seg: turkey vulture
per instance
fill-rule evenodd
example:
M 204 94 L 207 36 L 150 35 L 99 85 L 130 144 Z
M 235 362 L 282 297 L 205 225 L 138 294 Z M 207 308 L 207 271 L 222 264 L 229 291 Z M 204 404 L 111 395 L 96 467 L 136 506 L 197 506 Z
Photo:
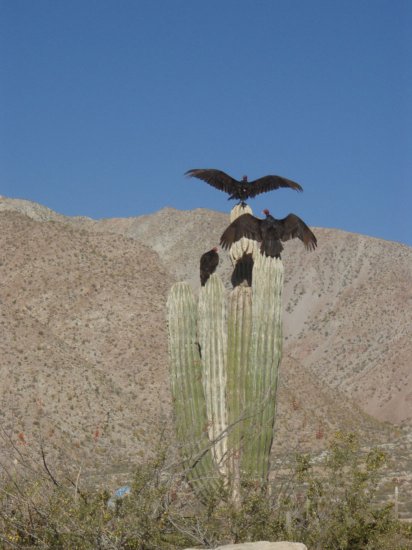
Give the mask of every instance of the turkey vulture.
M 200 261 L 200 275 L 201 285 L 204 286 L 209 278 L 211 274 L 213 274 L 216 269 L 219 262 L 218 248 L 214 246 L 210 251 L 206 252 L 201 256 Z
M 232 273 L 231 280 L 233 287 L 246 283 L 247 286 L 252 286 L 252 275 L 254 262 L 253 257 L 251 253 L 244 253 L 242 257 L 236 261 L 234 269 Z
M 309 228 L 299 217 L 294 214 L 290 214 L 282 219 L 276 219 L 270 215 L 270 211 L 266 209 L 262 212 L 266 215 L 266 219 L 259 219 L 248 213 L 241 215 L 230 224 L 221 236 L 220 244 L 225 249 L 229 248 L 233 243 L 244 237 L 261 242 L 260 252 L 268 256 L 279 258 L 283 248 L 281 241 L 286 241 L 290 239 L 298 237 L 304 244 L 307 250 L 314 250 L 317 245 L 317 240 L 315 236 Z
M 216 169 L 191 169 L 186 172 L 185 175 L 198 178 L 206 182 L 216 188 L 229 194 L 228 200 L 232 199 L 237 200 L 243 205 L 245 205 L 245 200 L 254 197 L 259 194 L 280 188 L 284 188 L 288 187 L 297 191 L 304 191 L 298 183 L 280 176 L 274 175 L 268 175 L 249 182 L 247 176 L 243 176 L 242 181 L 236 180 L 224 172 Z

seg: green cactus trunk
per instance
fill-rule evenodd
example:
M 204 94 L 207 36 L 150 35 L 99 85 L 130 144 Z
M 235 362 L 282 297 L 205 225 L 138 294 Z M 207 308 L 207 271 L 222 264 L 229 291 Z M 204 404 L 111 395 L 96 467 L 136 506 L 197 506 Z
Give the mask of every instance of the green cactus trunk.
M 246 377 L 246 400 L 249 417 L 247 421 L 248 427 L 248 436 L 245 440 L 241 469 L 245 476 L 265 483 L 269 472 L 269 458 L 272 441 L 276 406 L 276 395 L 278 372 L 281 357 L 282 341 L 281 312 L 281 294 L 283 283 L 283 266 L 281 261 L 260 255 L 256 259 L 253 271 L 253 278 L 252 291 L 253 296 L 252 311 L 252 330 L 248 358 L 248 367 Z
M 241 238 L 231 250 L 232 261 L 236 263 L 245 253 L 253 256 L 252 287 L 236 286 L 229 294 L 228 301 L 221 279 L 215 273 L 201 290 L 197 307 L 191 291 L 186 283 L 178 283 L 172 287 L 168 302 L 169 341 L 172 387 L 177 435 L 188 464 L 192 461 L 195 466 L 189 477 L 202 496 L 209 494 L 222 484 L 228 488 L 234 502 L 239 502 L 241 480 L 254 480 L 263 485 L 267 482 L 276 407 L 277 378 L 282 346 L 281 321 L 281 297 L 283 282 L 283 266 L 280 260 L 264 257 L 260 254 L 256 242 Z M 232 219 L 245 211 L 233 209 Z M 201 455 L 201 461 L 192 459 Z
M 212 448 L 215 462 L 223 476 L 227 475 L 226 461 L 227 455 L 227 430 L 228 426 L 227 417 L 226 392 L 226 354 L 227 348 L 226 325 L 226 307 L 224 285 L 214 273 L 206 285 L 201 288 L 198 308 L 199 312 L 198 327 L 199 341 L 201 349 L 201 354 L 204 392 L 206 400 L 209 439 L 213 444 Z
M 248 357 L 252 327 L 252 291 L 251 287 L 238 286 L 229 294 L 228 339 L 227 382 L 228 410 L 230 430 L 229 435 L 229 467 L 232 497 L 234 502 L 238 502 L 240 495 L 241 473 L 240 469 L 245 429 L 249 413 L 246 398 L 248 362 L 244 359 Z
M 171 388 L 174 407 L 177 437 L 184 460 L 184 466 L 187 471 L 188 477 L 199 492 L 205 495 L 217 489 L 221 484 L 210 450 L 211 446 L 207 433 L 208 421 L 206 411 L 202 381 L 202 371 L 197 332 L 197 308 L 191 287 L 186 283 L 182 282 L 174 285 L 167 300 L 170 363 L 171 371 Z

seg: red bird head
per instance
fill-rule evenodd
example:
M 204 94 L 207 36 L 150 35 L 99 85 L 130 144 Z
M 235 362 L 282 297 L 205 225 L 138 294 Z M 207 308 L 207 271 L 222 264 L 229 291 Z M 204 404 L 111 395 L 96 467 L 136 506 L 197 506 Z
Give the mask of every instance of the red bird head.
M 217 246 L 216 246 L 211 249 L 215 252 L 219 252 L 217 251 L 219 250 Z
M 270 215 L 270 211 L 268 209 L 264 209 L 262 212 L 267 216 Z

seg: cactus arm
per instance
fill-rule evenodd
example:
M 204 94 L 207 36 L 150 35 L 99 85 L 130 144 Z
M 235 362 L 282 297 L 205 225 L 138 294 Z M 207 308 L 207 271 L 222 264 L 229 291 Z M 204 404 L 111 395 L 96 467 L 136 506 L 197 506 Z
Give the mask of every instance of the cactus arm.
M 252 318 L 252 291 L 250 287 L 238 286 L 229 295 L 228 328 L 227 390 L 229 432 L 228 439 L 230 472 L 232 495 L 232 500 L 235 505 L 240 502 L 240 484 L 241 480 L 240 463 L 243 441 L 245 435 L 244 430 L 247 414 L 245 394 L 246 396 L 248 350 L 250 341 Z
M 225 292 L 223 284 L 217 275 L 213 274 L 205 286 L 201 288 L 198 307 L 199 314 L 198 327 L 199 340 L 202 351 L 203 380 L 209 431 L 209 438 L 213 445 L 213 455 L 221 473 L 226 477 L 227 470 L 225 462 L 227 455 L 227 437 L 226 382 L 226 355 L 227 349 Z
M 283 281 L 283 266 L 280 260 L 260 255 L 255 262 L 253 273 L 252 293 L 253 297 L 252 306 L 252 330 L 248 361 L 246 401 L 250 412 L 249 429 L 250 435 L 245 444 L 242 462 L 242 469 L 246 472 L 247 476 L 265 482 L 269 471 L 269 457 L 273 434 L 274 421 L 276 406 L 276 396 L 278 369 L 280 363 L 282 338 L 281 329 L 281 296 Z
M 207 434 L 207 420 L 202 381 L 201 363 L 196 331 L 197 323 L 197 309 L 192 290 L 188 284 L 183 282 L 174 284 L 167 300 L 167 315 L 169 338 L 169 350 L 171 373 L 171 387 L 175 416 L 176 433 L 184 459 L 185 467 L 189 469 L 188 476 L 195 488 L 202 494 L 206 494 L 212 489 L 220 486 L 219 474 L 214 466 L 210 451 L 210 444 Z
M 259 445 L 263 451 L 257 469 L 262 479 L 266 479 L 269 469 L 269 459 L 272 442 L 276 409 L 276 399 L 278 376 L 282 350 L 282 324 L 281 320 L 282 306 L 281 296 L 283 285 L 283 265 L 280 259 L 276 259 L 262 256 L 258 259 L 257 274 L 262 269 L 262 284 L 259 285 L 259 279 L 256 283 L 255 294 L 262 293 L 262 298 L 265 308 L 263 314 L 266 318 L 266 324 L 264 352 L 266 356 L 266 367 L 261 378 L 260 394 L 266 401 L 262 411 L 261 429 Z
M 231 437 L 229 438 L 235 448 L 240 448 L 241 426 L 239 419 L 244 418 L 245 400 L 245 393 L 248 353 L 250 339 L 252 316 L 251 288 L 241 286 L 236 288 L 230 293 L 229 303 L 228 326 L 228 348 L 227 373 L 229 416 L 229 424 L 231 427 Z

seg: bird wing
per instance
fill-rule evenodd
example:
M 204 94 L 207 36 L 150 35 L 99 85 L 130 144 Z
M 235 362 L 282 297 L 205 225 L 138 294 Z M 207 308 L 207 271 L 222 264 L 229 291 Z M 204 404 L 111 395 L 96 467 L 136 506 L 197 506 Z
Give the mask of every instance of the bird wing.
M 239 182 L 224 172 L 220 170 L 214 169 L 191 169 L 186 172 L 185 175 L 198 178 L 206 182 L 212 186 L 218 189 L 227 193 L 231 194 L 235 192 L 239 183 Z
M 304 244 L 307 250 L 314 250 L 317 245 L 317 240 L 315 236 L 308 226 L 306 225 L 304 221 L 294 214 L 290 214 L 279 221 L 282 229 L 281 234 L 281 240 L 285 241 L 298 237 Z
M 253 197 L 261 193 L 280 188 L 289 188 L 293 189 L 297 191 L 303 191 L 303 188 L 297 183 L 293 181 L 283 177 L 274 175 L 268 175 L 257 179 L 250 182 L 250 186 L 249 197 Z
M 239 240 L 243 237 L 246 237 L 261 242 L 262 238 L 261 231 L 261 220 L 248 213 L 245 213 L 234 220 L 226 229 L 222 235 L 220 241 L 221 246 L 225 249 L 227 249 L 235 242 Z

